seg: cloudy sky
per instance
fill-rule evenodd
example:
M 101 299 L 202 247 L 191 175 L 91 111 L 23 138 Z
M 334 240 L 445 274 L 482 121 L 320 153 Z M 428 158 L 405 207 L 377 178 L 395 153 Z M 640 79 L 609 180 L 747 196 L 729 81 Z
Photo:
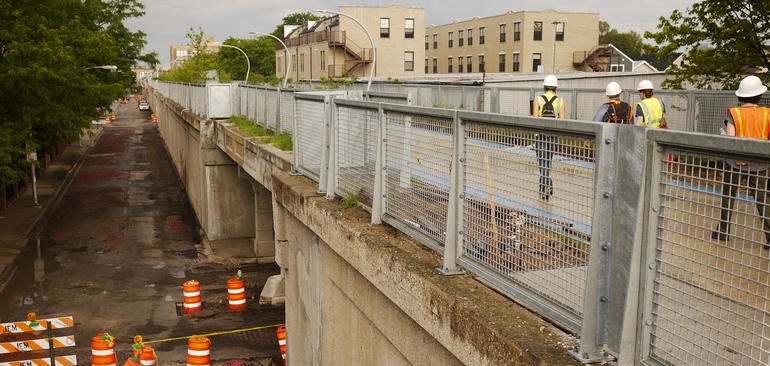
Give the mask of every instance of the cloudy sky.
M 423 0 L 392 2 L 378 0 L 336 1 L 328 0 L 144 0 L 146 14 L 142 17 L 129 20 L 126 25 L 133 30 L 141 30 L 146 33 L 147 46 L 145 52 L 156 51 L 163 65 L 169 62 L 169 46 L 176 44 L 187 44 L 185 35 L 191 27 L 196 30 L 200 27 L 207 36 L 213 36 L 217 42 L 230 38 L 249 38 L 249 31 L 272 32 L 286 15 L 311 9 L 324 9 L 337 11 L 340 5 L 359 5 L 363 6 L 401 4 L 406 6 L 426 8 L 426 24 L 441 25 L 457 20 L 467 20 L 477 16 L 482 17 L 500 14 L 510 10 L 542 10 L 546 7 L 561 11 L 588 12 L 599 13 L 600 19 L 608 22 L 611 27 L 623 32 L 634 30 L 640 33 L 655 30 L 659 16 L 668 17 L 674 9 L 687 10 L 695 1 L 689 0 L 665 0 L 609 2 L 605 0 L 522 0 L 514 1 L 466 0 Z

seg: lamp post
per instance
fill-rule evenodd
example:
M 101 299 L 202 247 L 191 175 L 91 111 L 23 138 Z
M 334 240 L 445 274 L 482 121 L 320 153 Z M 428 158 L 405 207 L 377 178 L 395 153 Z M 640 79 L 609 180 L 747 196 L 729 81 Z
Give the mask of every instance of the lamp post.
M 552 73 L 555 73 L 556 61 L 556 33 L 558 29 L 558 25 L 562 22 L 557 21 L 551 22 L 554 26 L 555 33 L 554 34 L 553 54 L 552 57 Z
M 291 64 L 291 55 L 286 45 L 282 40 L 275 36 L 271 34 L 262 32 L 252 31 L 251 30 L 250 34 L 268 36 L 278 41 L 284 47 L 284 51 L 287 56 L 287 60 L 285 70 L 285 74 L 283 84 L 283 88 L 286 88 L 288 76 L 289 68 Z
M 236 49 L 242 53 L 246 59 L 247 63 L 247 69 L 245 79 L 245 84 L 248 84 L 248 80 L 250 71 L 250 62 L 249 58 L 245 52 L 240 48 L 235 46 L 225 44 L 221 44 L 222 47 L 224 47 Z
M 366 27 L 359 21 L 355 18 L 349 15 L 335 11 L 319 9 L 314 9 L 310 12 L 316 12 L 329 13 L 344 16 L 351 19 L 359 25 L 363 29 L 367 36 L 370 42 L 372 49 L 372 63 L 370 71 L 369 79 L 367 85 L 366 92 L 369 92 L 373 76 L 373 74 L 376 64 L 376 49 L 372 38 Z

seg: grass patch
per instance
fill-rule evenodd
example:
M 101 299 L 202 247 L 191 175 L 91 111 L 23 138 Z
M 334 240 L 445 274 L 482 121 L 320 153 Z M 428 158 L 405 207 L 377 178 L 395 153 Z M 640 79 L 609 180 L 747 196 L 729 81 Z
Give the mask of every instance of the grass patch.
M 349 208 L 354 207 L 358 204 L 357 197 L 354 195 L 348 194 L 342 199 L 341 204 L 344 208 Z
M 254 137 L 261 137 L 262 142 L 269 143 L 283 151 L 291 151 L 293 148 L 292 136 L 288 133 L 284 133 L 277 135 L 271 130 L 266 130 L 261 126 L 257 125 L 252 121 L 242 116 L 231 116 L 228 121 L 239 128 L 241 131 L 245 132 Z

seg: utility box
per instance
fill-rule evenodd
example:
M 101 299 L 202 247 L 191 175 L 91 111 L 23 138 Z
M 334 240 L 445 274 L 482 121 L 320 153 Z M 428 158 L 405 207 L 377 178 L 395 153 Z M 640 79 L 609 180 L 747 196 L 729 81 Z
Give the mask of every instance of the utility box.
M 226 83 L 206 83 L 207 99 L 207 110 L 208 112 L 206 117 L 210 119 L 226 119 L 232 117 L 232 104 L 231 100 L 232 90 L 231 92 L 232 84 Z

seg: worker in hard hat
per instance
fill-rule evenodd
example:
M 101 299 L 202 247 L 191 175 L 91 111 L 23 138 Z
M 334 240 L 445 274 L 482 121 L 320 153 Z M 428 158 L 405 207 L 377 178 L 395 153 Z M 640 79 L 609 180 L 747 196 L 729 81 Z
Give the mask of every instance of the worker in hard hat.
M 605 95 L 608 97 L 608 101 L 603 103 L 599 108 L 594 116 L 593 121 L 601 122 L 618 123 L 626 124 L 631 123 L 632 117 L 631 108 L 629 104 L 621 100 L 622 89 L 618 83 L 613 81 L 607 84 L 605 91 Z
M 668 128 L 667 122 L 665 116 L 666 111 L 665 104 L 661 101 L 653 96 L 653 83 L 649 80 L 641 80 L 638 85 L 637 88 L 641 101 L 636 104 L 634 113 L 635 119 L 635 124 L 645 126 L 651 128 Z
M 720 220 L 718 226 L 712 233 L 711 238 L 723 241 L 729 240 L 730 219 L 734 204 L 734 199 L 740 186 L 742 186 L 741 181 L 745 179 L 748 187 L 754 196 L 758 213 L 762 218 L 765 237 L 764 249 L 770 249 L 770 220 L 768 206 L 766 202 L 768 185 L 768 164 L 744 160 L 727 160 L 724 167 L 723 176 Z M 770 108 L 759 106 L 760 99 L 768 89 L 757 76 L 748 76 L 741 81 L 738 89 L 735 93 L 741 106 L 729 108 L 725 121 L 725 135 L 763 140 L 770 140 Z
M 552 163 L 552 158 L 557 146 L 557 137 L 549 134 L 545 134 L 541 133 L 536 135 L 535 148 L 540 172 L 539 193 L 541 199 L 548 200 L 553 194 L 553 184 L 550 174 Z M 555 75 L 548 75 L 544 78 L 543 85 L 544 94 L 537 97 L 532 103 L 532 115 L 537 117 L 556 118 L 565 118 L 564 110 L 565 106 L 564 100 L 556 95 L 556 90 L 558 86 L 558 80 Z

